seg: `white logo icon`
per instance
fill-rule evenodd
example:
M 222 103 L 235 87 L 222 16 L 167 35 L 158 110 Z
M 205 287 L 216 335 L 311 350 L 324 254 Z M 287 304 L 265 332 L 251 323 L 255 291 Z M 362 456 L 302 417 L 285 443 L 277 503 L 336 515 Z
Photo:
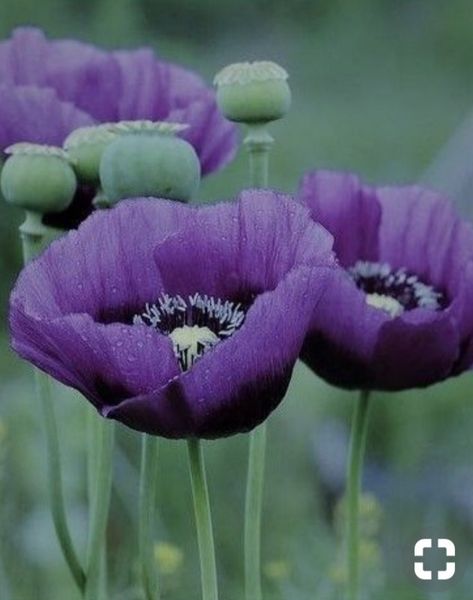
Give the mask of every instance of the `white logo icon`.
M 454 561 L 446 561 L 445 568 L 436 572 L 436 580 L 441 581 L 446 581 L 452 579 L 455 573 L 456 566 Z M 433 577 L 432 571 L 424 569 L 424 561 L 416 561 L 414 564 L 414 571 L 417 578 L 424 581 L 431 581 Z M 437 549 L 443 549 L 447 558 L 455 558 L 455 545 L 451 540 L 442 538 L 437 540 Z M 433 540 L 429 538 L 418 540 L 415 545 L 414 554 L 416 558 L 424 558 L 424 550 L 433 548 Z

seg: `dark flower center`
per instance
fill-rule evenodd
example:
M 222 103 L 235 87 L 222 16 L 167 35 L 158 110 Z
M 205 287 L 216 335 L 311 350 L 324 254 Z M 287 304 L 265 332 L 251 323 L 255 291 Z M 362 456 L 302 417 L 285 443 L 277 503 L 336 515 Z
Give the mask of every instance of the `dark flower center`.
M 169 336 L 172 340 L 175 354 L 183 371 L 187 370 L 193 365 L 195 361 L 219 342 L 231 336 L 243 323 L 247 311 L 239 304 L 196 293 L 192 296 L 184 298 L 179 295 L 173 296 L 162 294 L 154 304 L 147 303 L 143 312 L 133 317 L 133 324 L 142 324 L 152 327 Z
M 441 310 L 446 304 L 446 299 L 443 293 L 438 291 L 434 287 L 423 282 L 415 275 L 408 272 L 404 267 L 394 271 L 389 264 L 364 261 L 359 261 L 349 268 L 348 272 L 358 287 L 366 293 L 366 299 L 367 303 L 388 313 L 393 317 L 397 316 L 405 311 L 417 308 L 425 308 L 433 310 Z

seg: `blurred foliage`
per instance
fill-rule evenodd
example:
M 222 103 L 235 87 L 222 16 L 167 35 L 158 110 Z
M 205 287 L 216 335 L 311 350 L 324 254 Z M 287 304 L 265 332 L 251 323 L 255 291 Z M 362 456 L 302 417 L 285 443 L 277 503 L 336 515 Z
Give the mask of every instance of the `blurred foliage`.
M 470 109 L 473 98 L 473 13 L 470 0 L 260 0 L 233 2 L 161 0 L 2 0 L 0 7 L 0 35 L 5 38 L 14 26 L 34 23 L 53 37 L 76 37 L 109 47 L 151 45 L 165 58 L 194 68 L 210 81 L 214 72 L 227 62 L 249 58 L 274 58 L 289 68 L 295 106 L 285 121 L 273 127 L 277 142 L 272 157 L 272 184 L 293 191 L 304 169 L 326 167 L 357 170 L 370 181 L 413 181 L 425 170 Z M 430 595 L 412 580 L 412 540 L 434 530 L 455 538 L 459 557 L 472 555 L 473 508 L 470 503 L 473 413 L 470 374 L 427 390 L 377 397 L 367 452 L 377 474 L 371 485 L 378 488 L 383 517 L 378 533 L 387 583 L 383 600 L 427 600 Z M 348 421 L 352 395 L 325 386 L 299 365 L 286 402 L 271 419 L 265 504 L 263 552 L 266 600 L 332 599 L 329 574 L 340 553 L 339 543 L 325 505 L 326 488 L 317 473 L 311 440 L 328 417 Z M 33 397 L 30 370 L 9 352 L 5 335 L 0 337 L 1 402 L 0 487 L 2 498 L 0 517 L 0 597 L 4 600 L 60 600 L 77 598 L 56 544 L 49 515 L 41 422 Z M 167 575 L 164 598 L 187 599 L 198 589 L 198 563 L 185 451 L 181 443 L 163 441 L 160 461 L 159 520 L 156 536 L 158 562 L 183 555 L 175 574 Z M 206 444 L 222 592 L 224 600 L 240 600 L 242 593 L 242 523 L 247 439 L 243 436 Z M 120 430 L 109 541 L 111 550 L 110 570 L 114 600 L 141 598 L 135 581 L 138 438 L 130 431 Z M 68 507 L 75 537 L 83 547 L 86 522 L 84 402 L 63 389 L 58 399 Z M 20 265 L 16 228 L 22 216 L 3 204 L 0 209 L 0 301 L 4 326 L 8 294 Z M 233 196 L 246 181 L 246 157 L 242 154 L 223 172 L 209 177 L 202 186 L 201 201 Z M 473 569 L 466 565 L 446 599 L 471 600 Z M 471 152 L 464 141 L 459 157 L 463 170 Z

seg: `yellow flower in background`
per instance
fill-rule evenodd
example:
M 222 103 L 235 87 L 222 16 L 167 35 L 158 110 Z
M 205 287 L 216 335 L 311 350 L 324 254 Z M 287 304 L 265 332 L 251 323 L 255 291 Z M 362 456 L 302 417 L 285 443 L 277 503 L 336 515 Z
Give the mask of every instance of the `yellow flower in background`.
M 277 582 L 282 581 L 288 579 L 291 573 L 290 565 L 287 561 L 283 560 L 273 560 L 266 563 L 263 568 L 265 576 L 269 579 Z
M 159 571 L 164 575 L 174 575 L 180 568 L 184 560 L 184 554 L 180 548 L 172 544 L 165 542 L 157 542 L 154 547 L 154 555 L 155 559 L 158 564 Z

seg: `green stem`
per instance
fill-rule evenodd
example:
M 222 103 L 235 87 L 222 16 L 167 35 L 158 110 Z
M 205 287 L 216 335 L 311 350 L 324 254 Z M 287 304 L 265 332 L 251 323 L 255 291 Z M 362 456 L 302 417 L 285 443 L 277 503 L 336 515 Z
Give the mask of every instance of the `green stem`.
M 156 498 L 157 472 L 158 438 L 143 433 L 142 438 L 142 447 L 140 485 L 139 528 L 139 547 L 142 583 L 144 594 L 146 600 L 156 600 L 159 596 L 158 580 L 155 562 L 153 558 L 153 539 L 154 517 Z
M 204 459 L 201 443 L 199 439 L 188 439 L 188 453 L 193 495 L 196 524 L 200 557 L 202 589 L 202 596 L 203 600 L 218 600 L 216 563 L 211 516 L 209 497 L 206 477 Z
M 96 432 L 97 424 L 97 414 L 95 409 L 92 405 L 86 404 L 86 429 L 87 449 L 87 453 L 86 457 L 87 461 L 87 489 L 88 505 L 92 506 L 94 499 L 96 481 L 97 453 L 97 436 Z
M 101 596 L 101 582 L 104 563 L 104 558 L 106 543 L 106 532 L 110 503 L 112 480 L 112 469 L 114 438 L 114 424 L 97 417 L 96 429 L 97 441 L 97 460 L 95 470 L 95 491 L 91 508 L 90 527 L 87 554 L 87 565 L 85 595 L 85 600 L 98 600 Z
M 51 397 L 50 380 L 46 375 L 34 368 L 36 392 L 41 403 L 45 427 L 47 454 L 48 486 L 50 495 L 51 511 L 56 534 L 63 554 L 69 569 L 79 589 L 83 592 L 85 584 L 85 575 L 72 542 L 67 520 L 64 500 L 58 431 L 53 401 Z M 23 247 L 23 256 L 25 264 L 37 256 L 43 248 L 44 238 L 46 229 L 42 225 L 40 214 L 27 212 L 25 221 L 19 229 Z
M 263 188 L 268 186 L 269 158 L 269 153 L 274 141 L 272 137 L 267 131 L 264 125 L 250 125 L 244 143 L 249 153 L 250 186 L 257 188 Z
M 246 497 L 244 550 L 245 556 L 245 586 L 246 600 L 261 600 L 262 596 L 261 583 L 261 526 L 266 438 L 266 425 L 264 424 L 250 434 L 250 439 Z M 244 143 L 249 153 L 250 186 L 258 188 L 268 186 L 269 154 L 274 141 L 272 137 L 267 131 L 264 125 L 250 125 Z
M 266 424 L 264 423 L 251 434 L 250 439 L 248 471 L 246 498 L 244 539 L 245 555 L 245 590 L 246 600 L 258 600 L 262 599 L 260 563 L 261 559 L 261 520 L 263 496 L 266 438 Z
M 348 463 L 346 500 L 347 512 L 347 563 L 348 583 L 347 596 L 348 600 L 359 600 L 359 549 L 360 543 L 359 520 L 359 508 L 362 480 L 363 462 L 366 443 L 370 402 L 370 392 L 362 390 L 355 406 L 352 427 Z

